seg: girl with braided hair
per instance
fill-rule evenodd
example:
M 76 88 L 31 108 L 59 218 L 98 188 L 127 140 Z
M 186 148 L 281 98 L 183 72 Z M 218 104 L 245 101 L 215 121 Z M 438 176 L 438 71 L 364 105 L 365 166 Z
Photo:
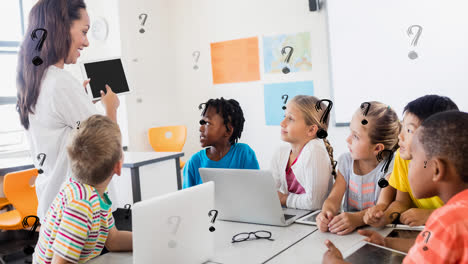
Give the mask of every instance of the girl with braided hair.
M 289 144 L 281 147 L 275 154 L 272 160 L 271 170 L 276 183 L 281 204 L 291 208 L 313 210 L 319 209 L 327 197 L 331 189 L 334 169 L 333 150 L 328 140 L 326 139 L 329 119 L 329 115 L 332 105 L 330 100 L 320 100 L 314 96 L 298 95 L 286 104 L 285 117 L 281 124 L 281 139 Z M 323 102 L 328 101 L 328 106 Z
M 376 204 L 383 187 L 387 191 L 388 179 L 392 171 L 393 165 L 393 153 L 398 147 L 398 136 L 401 126 L 397 114 L 389 106 L 379 102 L 364 102 L 354 114 L 350 123 L 350 133 L 346 140 L 350 151 L 339 156 L 337 177 L 330 194 L 324 203 L 321 212 L 317 217 L 317 225 L 322 232 L 330 231 L 339 235 L 348 234 L 358 227 L 364 225 L 364 216 L 367 210 Z M 340 213 L 342 202 L 344 212 Z

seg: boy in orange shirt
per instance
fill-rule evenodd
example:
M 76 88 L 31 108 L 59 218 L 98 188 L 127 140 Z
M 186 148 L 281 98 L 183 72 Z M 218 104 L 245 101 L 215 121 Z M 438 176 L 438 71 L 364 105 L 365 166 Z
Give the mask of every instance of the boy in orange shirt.
M 419 199 L 438 195 L 446 204 L 433 212 L 429 218 L 424 229 L 415 240 L 411 239 L 385 238 L 376 232 L 369 230 L 358 230 L 361 235 L 367 236 L 366 241 L 409 253 L 403 263 L 468 263 L 468 216 L 468 159 L 465 155 L 468 151 L 468 113 L 456 111 L 449 111 L 436 114 L 430 117 L 422 123 L 421 127 L 417 129 L 411 145 L 413 159 L 410 165 L 408 178 L 415 197 Z M 323 263 L 338 263 L 343 262 L 340 251 L 327 239 L 326 244 L 329 249 L 324 256 Z

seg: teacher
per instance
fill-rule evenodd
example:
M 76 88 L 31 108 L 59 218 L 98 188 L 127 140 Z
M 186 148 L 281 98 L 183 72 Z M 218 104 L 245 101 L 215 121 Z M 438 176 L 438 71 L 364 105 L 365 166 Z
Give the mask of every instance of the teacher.
M 83 0 L 40 0 L 32 8 L 29 15 L 29 25 L 19 51 L 17 74 L 17 108 L 22 126 L 25 128 L 35 166 L 39 168 L 38 161 L 34 158 L 40 153 L 46 153 L 46 158 L 41 167 L 44 172 L 38 176 L 35 183 L 38 200 L 37 216 L 42 220 L 46 215 L 47 211 L 66 179 L 71 176 L 66 148 L 70 136 L 79 123 L 92 115 L 99 113 L 87 95 L 80 82 L 64 69 L 64 64 L 75 64 L 82 50 L 89 45 L 87 34 L 90 28 L 90 20 Z M 106 115 L 115 122 L 117 109 L 120 103 L 115 93 L 106 85 L 106 93 L 101 90 L 101 100 L 105 108 Z M 33 31 L 39 28 L 46 29 L 48 34 L 39 53 L 36 49 L 39 40 L 33 40 L 30 36 Z M 32 61 L 37 55 L 43 60 L 42 64 L 36 66 Z M 114 196 L 112 188 L 109 195 Z

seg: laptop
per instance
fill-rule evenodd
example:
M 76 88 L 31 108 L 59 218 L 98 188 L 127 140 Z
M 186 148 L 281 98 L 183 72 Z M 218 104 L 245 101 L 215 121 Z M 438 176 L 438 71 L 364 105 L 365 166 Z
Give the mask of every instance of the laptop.
M 282 207 L 278 196 L 276 186 L 271 171 L 265 170 L 231 169 L 199 168 L 199 172 L 203 182 L 213 181 L 216 185 L 215 196 L 215 206 L 219 212 L 218 218 L 222 220 L 260 224 L 278 226 L 287 226 L 293 223 L 297 219 L 311 212 L 310 211 L 285 208 Z
M 161 196 L 142 201 L 135 204 L 132 209 L 133 249 L 133 263 L 202 263 L 211 259 L 214 254 L 214 232 L 210 232 L 211 218 L 208 214 L 214 207 L 214 183 L 210 182 Z

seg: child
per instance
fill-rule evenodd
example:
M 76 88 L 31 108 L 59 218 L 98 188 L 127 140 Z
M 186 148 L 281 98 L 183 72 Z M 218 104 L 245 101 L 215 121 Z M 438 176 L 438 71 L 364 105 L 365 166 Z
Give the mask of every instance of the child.
M 313 210 L 320 208 L 329 193 L 332 184 L 333 160 L 333 149 L 326 138 L 329 118 L 328 114 L 332 106 L 331 100 L 326 108 L 324 103 L 314 96 L 298 95 L 288 102 L 285 112 L 285 117 L 281 124 L 281 139 L 290 144 L 280 148 L 275 154 L 272 160 L 271 169 L 278 188 L 278 194 L 281 204 L 290 208 Z
M 219 99 L 211 99 L 199 106 L 199 109 L 203 109 L 202 114 L 203 118 L 200 121 L 200 143 L 203 148 L 208 147 L 195 154 L 187 161 L 183 171 L 183 189 L 203 183 L 199 174 L 199 168 L 221 168 L 244 169 L 259 169 L 259 165 L 255 153 L 247 144 L 237 143 L 241 136 L 245 119 L 244 120 L 243 112 L 239 104 L 236 100 L 232 99 L 227 100 L 222 97 Z
M 106 117 L 99 115 L 93 115 L 80 124 L 80 128 L 76 130 L 73 140 L 67 148 L 73 177 L 68 180 L 51 205 L 44 219 L 39 238 L 35 250 L 33 263 L 83 263 L 99 255 L 104 246 L 111 251 L 132 251 L 132 232 L 118 231 L 114 225 L 111 209 L 111 203 L 105 191 L 114 174 L 120 175 L 123 156 L 121 142 L 121 135 L 118 125 Z
M 408 103 L 404 108 L 403 128 L 399 136 L 399 142 L 400 148 L 395 157 L 393 172 L 389 180 L 390 185 L 397 190 L 396 197 L 390 196 L 383 191 L 376 206 L 368 210 L 364 218 L 365 223 L 375 227 L 382 227 L 390 223 L 397 218 L 396 212 L 401 213 L 399 219 L 401 223 L 412 226 L 424 225 L 431 213 L 437 208 L 441 207 L 443 204 L 439 197 L 431 197 L 424 199 L 416 199 L 413 194 L 408 181 L 408 169 L 412 156 L 410 148 L 411 143 L 414 132 L 425 119 L 436 113 L 449 110 L 459 110 L 454 102 L 448 98 L 436 95 L 426 95 Z
M 317 217 L 317 225 L 322 232 L 330 231 L 339 235 L 348 234 L 358 227 L 364 225 L 363 218 L 366 210 L 377 202 L 381 189 L 379 181 L 391 174 L 392 164 L 388 164 L 391 160 L 393 153 L 398 147 L 398 136 L 400 129 L 400 124 L 397 114 L 387 105 L 374 101 L 361 104 L 361 108 L 354 113 L 350 125 L 350 134 L 346 140 L 350 152 L 341 155 L 338 162 L 338 173 L 330 195 L 324 203 L 321 212 Z M 343 213 L 339 214 L 343 198 Z M 385 172 L 385 167 L 391 169 Z
M 412 159 L 408 176 L 410 185 L 414 196 L 419 199 L 437 196 L 446 204 L 433 212 L 430 216 L 423 231 L 418 235 L 416 239 L 386 238 L 371 230 L 359 230 L 360 234 L 368 237 L 366 241 L 409 253 L 402 263 L 468 263 L 468 223 L 466 219 L 468 215 L 468 157 L 464 154 L 468 152 L 468 113 L 456 111 L 447 111 L 428 117 L 416 131 L 411 144 Z M 330 241 L 325 242 L 330 250 L 324 254 L 324 262 L 341 263 L 340 253 Z

